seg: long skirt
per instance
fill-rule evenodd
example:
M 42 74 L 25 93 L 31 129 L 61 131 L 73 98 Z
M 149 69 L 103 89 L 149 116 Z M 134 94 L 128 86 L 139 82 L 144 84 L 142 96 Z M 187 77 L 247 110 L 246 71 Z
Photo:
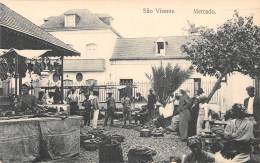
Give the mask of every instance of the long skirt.
M 190 111 L 187 109 L 186 109 L 180 113 L 180 117 L 178 118 L 180 118 L 179 131 L 181 139 L 183 139 L 183 140 L 188 138 L 189 123 L 191 116 Z
M 93 128 L 97 128 L 98 117 L 99 115 L 99 110 L 94 110 L 93 117 L 93 123 L 92 121 L 93 125 Z

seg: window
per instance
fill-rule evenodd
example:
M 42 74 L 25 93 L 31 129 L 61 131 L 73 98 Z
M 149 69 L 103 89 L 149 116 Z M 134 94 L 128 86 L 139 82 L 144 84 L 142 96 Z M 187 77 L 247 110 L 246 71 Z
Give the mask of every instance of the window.
M 125 85 L 127 86 L 123 89 L 121 89 L 119 93 L 120 93 L 120 98 L 122 98 L 124 94 L 131 96 L 133 95 L 133 86 L 132 88 L 133 84 L 133 79 L 120 79 L 120 85 Z
M 91 57 L 96 55 L 97 47 L 98 46 L 94 43 L 89 43 L 91 44 L 87 44 L 86 47 L 86 56 L 90 56 Z
M 158 53 L 159 54 L 164 53 L 164 48 L 165 50 L 164 46 L 164 42 L 157 42 L 157 47 L 158 51 L 157 49 Z
M 74 14 L 72 15 L 65 15 L 65 27 L 76 27 L 76 15 Z
M 156 54 L 163 55 L 165 55 L 166 49 L 166 47 L 168 43 L 164 40 L 161 38 L 159 39 L 155 42 L 156 46 Z

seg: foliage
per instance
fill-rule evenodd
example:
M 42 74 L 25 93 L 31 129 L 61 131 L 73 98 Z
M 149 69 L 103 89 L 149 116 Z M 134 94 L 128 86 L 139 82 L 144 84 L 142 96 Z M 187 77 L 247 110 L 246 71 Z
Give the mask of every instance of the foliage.
M 193 37 L 192 41 L 187 43 L 182 47 L 184 51 L 188 54 L 188 59 L 192 61 L 192 64 L 196 66 L 196 70 L 204 75 L 216 76 L 220 80 L 218 80 L 209 97 L 210 99 L 216 90 L 220 87 L 221 79 L 228 74 L 230 74 L 235 71 L 254 77 L 260 75 L 260 31 L 258 26 L 254 24 L 253 20 L 253 16 L 245 17 L 239 16 L 239 12 L 235 11 L 233 17 L 220 26 L 215 30 L 210 28 L 202 27 L 198 30 L 198 35 Z
M 152 68 L 152 74 L 146 74 L 147 78 L 152 81 L 153 85 L 153 88 L 156 94 L 158 95 L 160 103 L 165 104 L 166 101 L 170 94 L 178 89 L 181 84 L 187 79 L 189 78 L 192 72 L 193 71 L 189 69 L 187 70 L 183 70 L 177 65 L 173 67 L 171 66 L 173 65 L 169 64 L 165 67 L 164 68 L 162 64 L 158 67 L 154 66 Z

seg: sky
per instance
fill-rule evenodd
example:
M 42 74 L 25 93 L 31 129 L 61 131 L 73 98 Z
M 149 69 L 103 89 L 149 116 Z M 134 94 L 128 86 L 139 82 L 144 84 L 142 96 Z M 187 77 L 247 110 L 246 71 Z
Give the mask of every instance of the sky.
M 110 15 L 114 18 L 112 25 L 123 37 L 148 37 L 169 36 L 184 35 L 188 33 L 184 30 L 188 28 L 187 20 L 197 25 L 195 26 L 205 26 L 215 28 L 223 23 L 223 22 L 232 17 L 234 10 L 238 10 L 241 15 L 246 16 L 254 15 L 254 19 L 256 24 L 260 25 L 260 0 L 170 0 L 116 0 L 40 0 L 0 0 L 0 2 L 4 4 L 13 10 L 30 20 L 37 25 L 42 25 L 44 18 L 51 16 L 55 16 L 63 14 L 66 11 L 70 9 L 88 9 L 94 13 L 106 13 Z M 215 14 L 194 14 L 194 9 L 203 10 L 209 10 L 214 11 Z M 157 13 L 155 9 L 174 10 L 174 13 Z M 153 11 L 153 13 L 143 12 L 146 11 Z

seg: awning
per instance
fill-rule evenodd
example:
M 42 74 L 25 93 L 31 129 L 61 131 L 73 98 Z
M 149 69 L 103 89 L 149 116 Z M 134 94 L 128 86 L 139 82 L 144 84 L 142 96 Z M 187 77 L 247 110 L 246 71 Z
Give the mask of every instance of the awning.
M 27 19 L 9 8 L 0 2 L 0 48 L 5 49 L 15 48 L 18 49 L 30 49 L 37 50 L 46 49 L 50 49 L 53 51 L 49 51 L 44 55 L 51 56 L 77 56 L 81 54 L 68 45 L 44 30 Z
M 28 49 L 24 50 L 10 49 L 0 49 L 0 56 L 4 56 L 9 55 L 14 53 L 20 56 L 30 59 L 36 59 L 45 54 L 47 52 L 52 50 L 34 50 Z

